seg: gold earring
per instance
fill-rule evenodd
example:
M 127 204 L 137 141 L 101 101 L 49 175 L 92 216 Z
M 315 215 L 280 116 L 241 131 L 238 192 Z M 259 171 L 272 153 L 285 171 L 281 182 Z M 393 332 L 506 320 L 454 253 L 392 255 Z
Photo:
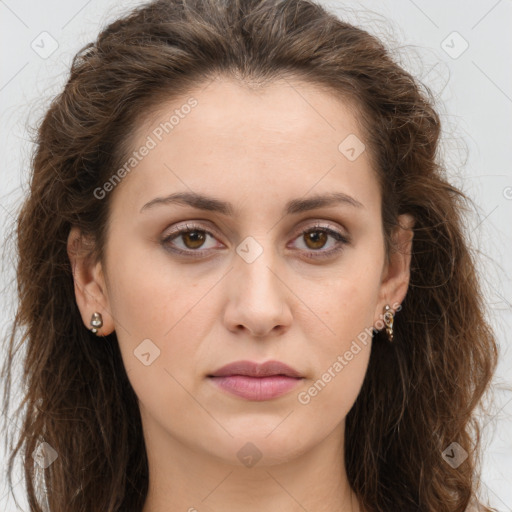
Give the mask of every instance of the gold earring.
M 91 327 L 90 330 L 95 334 L 97 333 L 99 328 L 103 327 L 103 322 L 102 317 L 100 313 L 95 312 L 92 315 L 90 323 Z
M 391 309 L 389 305 L 385 305 L 383 319 L 385 323 L 386 327 L 386 331 L 388 336 L 389 342 L 393 342 L 393 333 L 394 313 L 392 309 Z

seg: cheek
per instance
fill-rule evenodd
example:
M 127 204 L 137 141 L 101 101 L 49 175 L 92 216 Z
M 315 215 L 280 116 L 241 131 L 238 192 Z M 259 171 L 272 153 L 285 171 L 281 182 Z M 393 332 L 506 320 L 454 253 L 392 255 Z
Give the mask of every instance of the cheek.
M 376 260 L 366 261 L 361 257 L 358 263 L 344 268 L 342 273 L 333 276 L 328 280 L 324 280 L 310 299 L 312 309 L 321 313 L 321 317 L 325 324 L 325 331 L 329 340 L 328 345 L 332 344 L 332 339 L 336 340 L 335 348 L 339 350 L 366 329 L 372 327 L 375 308 L 379 298 L 380 276 L 380 265 Z
M 306 410 L 307 414 L 313 417 L 320 414 L 334 424 L 342 420 L 347 414 L 353 405 L 360 391 L 368 365 L 371 348 L 371 340 L 364 343 L 356 341 L 348 344 L 345 350 L 335 353 L 308 384 L 298 395 L 298 401 Z
M 311 309 L 320 313 L 321 322 L 315 317 L 311 322 L 307 338 L 315 340 L 314 347 L 310 347 L 311 360 L 316 372 L 310 387 L 304 390 L 303 400 L 299 399 L 300 404 L 312 404 L 311 410 L 316 413 L 333 415 L 332 404 L 336 404 L 334 415 L 339 421 L 348 413 L 359 393 L 367 368 L 371 349 L 373 317 L 379 296 L 380 262 L 375 258 L 360 256 L 356 259 L 354 253 L 354 261 L 331 279 L 323 283 L 310 298 Z
M 207 277 L 198 279 L 191 271 L 180 272 L 180 267 L 174 263 L 161 247 L 149 247 L 143 243 L 123 252 L 113 242 L 112 247 L 112 254 L 121 255 L 112 267 L 113 292 L 108 294 L 111 301 L 111 309 L 116 321 L 133 339 L 152 335 L 159 338 L 169 337 L 182 318 L 190 314 L 201 299 L 207 289 L 212 286 L 211 279 Z
M 214 312 L 216 302 L 207 292 L 213 288 L 218 279 L 215 275 L 205 275 L 199 279 L 191 273 L 179 273 L 165 258 L 165 254 L 154 257 L 143 251 L 132 250 L 122 255 L 111 269 L 112 288 L 109 295 L 117 336 L 124 365 L 133 388 L 143 402 L 158 407 L 158 403 L 175 403 L 179 394 L 183 392 L 178 383 L 190 387 L 191 369 L 201 358 L 201 340 L 207 336 L 210 321 L 217 318 Z
M 200 340 L 204 337 L 205 325 L 200 325 L 199 311 L 204 313 L 209 304 L 203 304 L 201 308 L 194 308 L 201 298 L 200 290 L 194 293 L 184 286 L 176 287 L 171 291 L 162 280 L 144 279 L 142 275 L 138 280 L 133 279 L 119 286 L 117 291 L 120 299 L 118 303 L 119 313 L 128 329 L 117 328 L 119 345 L 124 366 L 131 385 L 138 398 L 141 411 L 155 417 L 161 425 L 169 424 L 169 414 L 179 413 L 182 422 L 187 411 L 194 407 L 194 402 L 191 398 L 194 392 L 192 377 L 197 377 L 194 372 L 200 350 Z M 207 422 L 209 418 L 202 418 L 202 422 Z
M 344 419 L 353 405 L 360 391 L 367 369 L 371 350 L 373 314 L 377 297 L 377 287 L 371 285 L 370 280 L 366 274 L 367 280 L 357 279 L 349 282 L 341 281 L 329 287 L 328 299 L 324 294 L 321 311 L 327 312 L 321 319 L 329 327 L 321 330 L 327 334 L 319 337 L 317 322 L 316 329 L 312 328 L 308 338 L 316 340 L 314 346 L 308 347 L 314 374 L 297 396 L 297 400 L 307 416 L 312 421 L 319 417 L 323 418 L 323 428 L 327 432 Z

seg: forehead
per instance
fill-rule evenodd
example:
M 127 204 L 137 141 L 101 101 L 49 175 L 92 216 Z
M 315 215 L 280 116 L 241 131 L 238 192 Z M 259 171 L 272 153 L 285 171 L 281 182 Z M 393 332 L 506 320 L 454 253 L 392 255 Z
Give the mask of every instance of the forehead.
M 332 139 L 335 143 L 340 135 L 346 132 L 362 134 L 358 112 L 354 102 L 344 98 L 325 87 L 298 79 L 280 78 L 262 85 L 255 85 L 227 77 L 217 77 L 192 91 L 168 102 L 162 102 L 140 127 L 136 127 L 136 134 L 140 137 L 157 128 L 163 122 L 171 120 L 173 111 L 177 114 L 171 122 L 173 135 L 179 136 L 189 129 L 201 134 L 201 140 L 207 142 L 216 138 L 229 142 L 233 135 L 248 137 L 254 135 L 263 142 L 270 140 L 291 143 L 298 139 L 302 142 L 305 137 L 315 144 L 320 137 L 326 144 Z M 197 105 L 190 110 L 187 105 L 193 97 Z
M 200 192 L 215 191 L 215 196 L 221 197 L 226 190 L 247 196 L 265 193 L 284 200 L 287 194 L 294 197 L 303 195 L 313 188 L 315 193 L 324 192 L 334 187 L 343 192 L 358 196 L 359 202 L 374 202 L 378 189 L 364 144 L 357 111 L 353 105 L 324 89 L 303 81 L 283 79 L 267 84 L 263 87 L 252 87 L 234 79 L 218 78 L 169 102 L 163 102 L 135 131 L 131 142 L 132 152 L 147 145 L 152 147 L 117 188 L 127 188 L 133 202 L 141 205 L 142 198 L 149 200 L 153 195 L 184 190 Z

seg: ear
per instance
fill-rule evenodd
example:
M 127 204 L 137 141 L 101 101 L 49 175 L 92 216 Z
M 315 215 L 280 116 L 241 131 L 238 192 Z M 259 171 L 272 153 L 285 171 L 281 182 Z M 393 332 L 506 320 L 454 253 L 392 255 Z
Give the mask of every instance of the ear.
M 86 327 L 90 330 L 91 326 L 90 323 L 93 313 L 97 312 L 101 314 L 103 322 L 103 326 L 98 329 L 97 336 L 105 336 L 114 331 L 114 325 L 112 316 L 110 313 L 110 308 L 105 279 L 101 263 L 92 263 L 91 253 L 92 243 L 81 233 L 80 229 L 76 227 L 72 227 L 69 234 L 67 242 L 67 252 L 71 265 L 74 282 L 74 286 L 76 301 L 81 314 L 82 319 Z
M 410 276 L 410 266 L 412 246 L 414 219 L 410 214 L 403 214 L 397 218 L 399 225 L 394 231 L 392 235 L 393 242 L 390 254 L 389 259 L 384 266 L 381 276 L 381 281 L 378 304 L 374 316 L 374 325 L 382 316 L 385 307 L 388 304 L 395 312 L 405 298 L 408 288 Z

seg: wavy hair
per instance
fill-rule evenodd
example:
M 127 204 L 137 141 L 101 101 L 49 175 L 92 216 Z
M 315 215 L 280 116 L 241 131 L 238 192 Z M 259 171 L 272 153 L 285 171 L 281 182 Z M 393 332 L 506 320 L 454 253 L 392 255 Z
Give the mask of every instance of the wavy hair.
M 21 456 L 30 512 L 141 512 L 148 491 L 148 466 L 137 399 L 124 370 L 115 331 L 100 344 L 83 323 L 75 300 L 73 276 L 65 245 L 72 225 L 93 238 L 90 257 L 102 262 L 110 204 L 109 197 L 99 202 L 94 193 L 126 159 L 134 131 L 159 105 L 220 74 L 260 85 L 289 75 L 320 86 L 356 105 L 382 196 L 382 219 L 388 257 L 393 248 L 391 235 L 399 214 L 410 213 L 415 220 L 409 289 L 395 324 L 395 343 L 387 343 L 382 332 L 375 332 L 369 366 L 359 395 L 346 420 L 345 462 L 349 481 L 367 512 L 464 512 L 478 490 L 480 429 L 476 414 L 496 368 L 497 350 L 495 336 L 487 320 L 475 263 L 463 225 L 470 198 L 449 183 L 438 153 L 440 122 L 432 93 L 399 65 L 381 41 L 309 0 L 156 0 L 138 7 L 105 28 L 94 42 L 87 45 L 74 56 L 66 86 L 53 100 L 38 127 L 28 194 L 21 206 L 15 227 L 18 301 L 14 324 L 6 339 L 4 414 L 8 414 L 14 380 L 14 357 L 23 348 L 24 397 L 16 411 L 19 429 L 12 432 L 8 472 L 11 487 L 14 462 Z M 455 470 L 443 459 L 442 452 L 455 441 L 468 453 L 468 459 Z M 35 466 L 32 454 L 45 441 L 59 456 L 46 469 Z

